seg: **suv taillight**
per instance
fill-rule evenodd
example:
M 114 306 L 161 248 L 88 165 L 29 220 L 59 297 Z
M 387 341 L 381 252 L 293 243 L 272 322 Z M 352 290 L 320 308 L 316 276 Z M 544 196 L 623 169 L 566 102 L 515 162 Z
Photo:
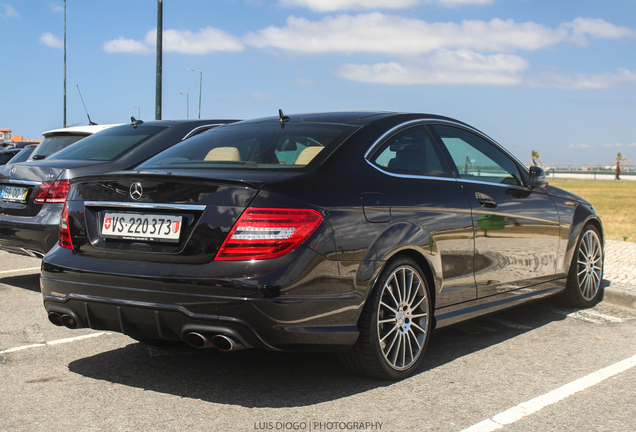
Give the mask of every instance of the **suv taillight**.
M 214 260 L 259 260 L 280 257 L 292 251 L 310 236 L 320 224 L 323 218 L 320 212 L 308 209 L 286 209 L 248 208 L 237 221 L 225 240 Z
M 68 218 L 68 200 L 64 205 L 64 207 L 60 218 L 59 231 L 59 245 L 64 248 L 71 249 L 72 251 L 73 247 L 70 231 L 70 228 Z
M 40 204 L 57 203 L 61 203 L 65 202 L 69 188 L 70 180 L 66 179 L 67 180 L 44 181 L 40 186 L 36 193 L 34 200 L 34 202 Z

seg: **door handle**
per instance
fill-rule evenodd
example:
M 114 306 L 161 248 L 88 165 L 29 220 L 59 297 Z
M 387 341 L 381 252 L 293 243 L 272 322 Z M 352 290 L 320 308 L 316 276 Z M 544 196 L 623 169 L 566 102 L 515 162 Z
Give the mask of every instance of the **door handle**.
M 497 207 L 497 204 L 494 199 L 493 199 L 487 195 L 476 191 L 475 196 L 477 200 L 481 205 L 483 207 L 489 208 L 493 208 Z

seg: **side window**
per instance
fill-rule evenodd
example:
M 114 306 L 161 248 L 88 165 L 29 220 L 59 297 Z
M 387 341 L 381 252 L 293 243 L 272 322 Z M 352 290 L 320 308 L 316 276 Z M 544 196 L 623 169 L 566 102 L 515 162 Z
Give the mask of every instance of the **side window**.
M 370 161 L 374 164 L 389 172 L 398 174 L 430 176 L 451 176 L 438 149 L 430 138 L 424 127 L 412 127 L 397 134 L 388 139 L 373 156 Z
M 460 178 L 464 179 L 518 186 L 522 186 L 521 176 L 516 164 L 504 153 L 489 142 L 474 134 L 455 127 L 439 125 L 432 125 L 431 128 L 437 133 L 449 152 L 457 168 Z

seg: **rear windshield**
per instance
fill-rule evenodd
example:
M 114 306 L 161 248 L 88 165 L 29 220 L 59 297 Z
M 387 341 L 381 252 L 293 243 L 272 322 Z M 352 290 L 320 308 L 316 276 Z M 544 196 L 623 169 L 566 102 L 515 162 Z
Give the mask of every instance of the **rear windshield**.
M 150 137 L 166 129 L 166 126 L 151 126 L 134 128 L 128 125 L 106 129 L 88 137 L 56 153 L 49 158 L 51 160 L 80 160 L 109 161 L 114 159 L 126 152 Z
M 28 158 L 35 149 L 35 147 L 25 147 L 25 148 L 13 157 L 8 163 L 12 163 L 10 164 L 17 163 L 27 161 Z
M 86 137 L 85 135 L 63 135 L 57 136 L 47 137 L 43 139 L 31 156 L 31 160 L 37 155 L 41 155 L 47 157 L 58 151 L 63 149 L 76 142 Z
M 285 123 L 283 129 L 279 123 L 269 123 L 265 124 L 250 124 L 223 126 L 196 136 L 168 149 L 145 162 L 137 169 L 284 169 L 303 168 L 314 159 L 323 159 L 359 128 L 356 126 L 337 124 L 297 123 Z

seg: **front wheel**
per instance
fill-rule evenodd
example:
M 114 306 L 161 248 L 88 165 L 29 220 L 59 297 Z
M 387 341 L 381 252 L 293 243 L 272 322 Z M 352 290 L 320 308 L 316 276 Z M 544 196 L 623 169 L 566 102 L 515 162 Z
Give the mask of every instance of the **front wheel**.
M 349 369 L 355 373 L 381 379 L 403 379 L 413 374 L 423 359 L 423 355 L 430 336 L 432 319 L 432 305 L 426 280 L 420 267 L 410 258 L 401 258 L 387 265 L 374 287 L 363 309 L 358 324 L 360 335 L 355 345 L 348 351 L 340 355 L 341 362 Z
M 594 225 L 588 224 L 583 229 L 577 244 L 569 272 L 565 291 L 560 296 L 561 302 L 568 306 L 580 308 L 588 308 L 593 306 L 600 302 L 603 298 L 603 288 L 602 284 L 603 268 L 603 248 L 599 231 Z

